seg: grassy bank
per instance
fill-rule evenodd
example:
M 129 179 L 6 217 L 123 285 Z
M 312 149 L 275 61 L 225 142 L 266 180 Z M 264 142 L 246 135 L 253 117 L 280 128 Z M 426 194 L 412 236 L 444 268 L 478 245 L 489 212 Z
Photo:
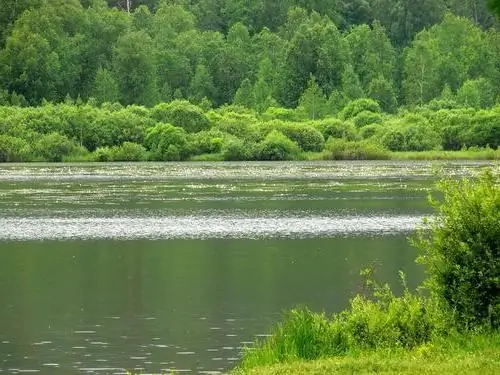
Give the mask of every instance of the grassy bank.
M 459 336 L 426 344 L 409 351 L 405 350 L 381 350 L 352 353 L 348 356 L 334 357 L 312 361 L 296 361 L 275 365 L 255 367 L 235 370 L 232 375 L 287 375 L 291 374 L 314 375 L 337 374 L 366 374 L 370 373 L 389 374 L 417 374 L 421 375 L 432 374 L 500 374 L 500 334 L 484 335 Z

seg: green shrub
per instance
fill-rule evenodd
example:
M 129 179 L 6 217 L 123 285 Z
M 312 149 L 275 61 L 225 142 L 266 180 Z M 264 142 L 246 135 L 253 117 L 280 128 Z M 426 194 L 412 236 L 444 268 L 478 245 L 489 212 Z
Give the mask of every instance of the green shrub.
M 6 135 L 0 135 L 0 162 L 17 162 L 28 161 L 31 154 L 31 150 L 28 144 L 25 140 L 19 138 L 13 137 Z
M 353 120 L 354 123 L 357 128 L 361 128 L 367 125 L 374 124 L 378 124 L 382 123 L 382 116 L 378 113 L 374 113 L 370 111 L 365 110 L 356 115 Z
M 146 150 L 143 146 L 136 143 L 130 142 L 125 142 L 119 146 L 115 146 L 111 149 L 112 161 L 141 161 L 146 160 Z
M 342 109 L 341 114 L 342 119 L 350 119 L 356 117 L 360 113 L 364 111 L 369 111 L 375 113 L 380 113 L 381 109 L 379 103 L 372 99 L 364 98 L 360 98 L 362 99 L 357 99 L 350 102 Z
M 383 129 L 381 125 L 377 124 L 370 124 L 372 125 L 367 125 L 361 128 L 360 131 L 360 135 L 362 139 L 368 139 L 373 137 L 378 133 L 380 133 Z
M 71 155 L 74 151 L 79 151 L 77 146 L 70 140 L 66 137 L 57 133 L 51 133 L 42 136 L 34 146 L 34 154 L 41 158 L 45 161 L 54 162 L 59 162 L 63 161 L 64 157 Z
M 389 152 L 380 145 L 367 141 L 349 141 L 341 139 L 330 138 L 327 142 L 323 154 L 323 159 L 330 160 L 387 160 L 390 156 Z
M 225 142 L 222 148 L 222 156 L 225 161 L 239 161 L 252 160 L 255 158 L 256 150 L 256 145 L 245 141 L 236 137 L 229 137 Z
M 298 123 L 292 122 L 286 122 L 278 120 L 274 120 L 261 124 L 262 133 L 267 135 L 273 130 L 281 132 L 288 138 L 297 143 L 302 150 L 305 151 L 318 152 L 322 150 L 324 146 L 325 140 L 321 132 L 307 122 Z
M 187 135 L 184 129 L 168 124 L 160 123 L 155 126 L 147 130 L 146 137 L 146 145 L 151 152 L 153 160 L 168 161 L 175 161 L 183 159 L 189 156 L 187 152 L 187 143 L 188 145 Z
M 350 122 L 343 121 L 336 118 L 330 117 L 318 121 L 310 122 L 315 127 L 321 132 L 326 140 L 331 137 L 336 138 L 343 138 L 347 140 L 352 141 L 357 139 L 357 131 L 354 125 Z
M 216 153 L 220 153 L 224 142 L 224 138 L 228 135 L 217 129 L 211 129 L 207 131 L 202 131 L 197 133 L 191 134 L 189 141 L 189 145 L 190 153 L 194 155 L 207 154 Z
M 159 122 L 174 124 L 172 125 L 182 128 L 187 132 L 192 133 L 207 129 L 209 128 L 209 121 L 207 117 L 199 107 L 184 100 L 176 100 L 169 103 L 162 103 L 155 106 L 151 111 L 153 119 Z
M 262 139 L 262 135 L 257 125 L 257 119 L 253 115 L 245 113 L 226 112 L 223 116 L 219 117 L 216 121 L 215 127 L 219 130 L 237 137 L 248 141 L 257 142 Z
M 92 154 L 91 158 L 93 161 L 102 162 L 106 162 L 113 161 L 113 151 L 110 147 L 106 146 L 104 147 L 100 147 L 95 150 Z
M 500 328 L 500 181 L 498 175 L 494 176 L 491 171 L 486 171 L 477 178 L 441 181 L 439 189 L 443 195 L 442 200 L 431 200 L 437 214 L 418 234 L 414 239 L 414 244 L 423 252 L 417 261 L 426 266 L 426 270 L 429 276 L 425 284 L 431 293 L 442 305 L 456 325 L 462 329 L 471 329 L 482 327 Z
M 297 110 L 279 107 L 269 107 L 262 115 L 262 119 L 265 121 L 277 120 L 288 121 L 300 121 L 304 119 L 302 114 Z
M 381 143 L 388 149 L 392 151 L 423 151 L 435 149 L 439 147 L 441 143 L 441 138 L 439 134 L 433 130 L 431 125 L 427 119 L 420 115 L 416 114 L 408 114 L 400 119 L 395 119 L 385 124 L 386 130 L 381 137 Z
M 300 148 L 295 142 L 288 138 L 282 133 L 278 131 L 274 130 L 268 134 L 262 142 L 258 145 L 259 149 L 258 155 L 260 160 L 274 161 L 287 160 L 296 160 L 300 152 Z

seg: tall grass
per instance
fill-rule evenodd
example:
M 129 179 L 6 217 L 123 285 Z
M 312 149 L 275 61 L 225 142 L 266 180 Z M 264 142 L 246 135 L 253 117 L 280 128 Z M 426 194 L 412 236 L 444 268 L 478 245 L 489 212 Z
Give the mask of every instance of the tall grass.
M 363 350 L 386 349 L 411 349 L 427 343 L 447 330 L 446 321 L 431 300 L 412 293 L 406 288 L 402 296 L 396 297 L 387 285 L 380 287 L 372 281 L 373 295 L 369 296 L 358 295 L 351 301 L 348 309 L 329 318 L 323 313 L 315 313 L 304 307 L 297 308 L 288 312 L 284 320 L 276 326 L 271 337 L 266 341 L 258 343 L 254 349 L 246 353 L 241 364 L 241 369 L 248 369 L 257 366 L 270 365 L 297 360 L 311 360 L 328 357 L 349 355 Z
M 500 160 L 500 149 L 495 150 L 490 148 L 470 148 L 468 149 L 453 151 L 440 151 L 436 150 L 430 151 L 406 152 L 391 152 L 390 158 L 396 160 Z

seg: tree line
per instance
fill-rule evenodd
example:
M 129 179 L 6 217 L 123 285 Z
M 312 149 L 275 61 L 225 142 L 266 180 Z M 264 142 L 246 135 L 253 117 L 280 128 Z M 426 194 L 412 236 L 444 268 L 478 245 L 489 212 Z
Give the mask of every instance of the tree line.
M 500 136 L 500 42 L 498 23 L 487 10 L 486 2 L 370 0 L 277 1 L 171 0 L 153 1 L 55 0 L 19 0 L 5 5 L 0 11 L 0 161 L 121 160 L 266 160 L 387 158 L 390 151 L 458 150 L 464 148 L 498 147 Z
M 240 1 L 134 0 L 126 1 L 82 0 L 21 0 L 4 5 L 0 11 L 0 89 L 0 100 L 5 104 L 39 105 L 42 101 L 61 102 L 67 97 L 77 99 L 151 106 L 176 99 L 186 99 L 196 104 L 206 101 L 215 107 L 230 103 L 243 104 L 261 112 L 270 106 L 297 107 L 312 78 L 318 87 L 318 94 L 330 102 L 330 111 L 339 110 L 348 101 L 362 97 L 369 97 L 380 102 L 386 111 L 393 112 L 398 106 L 424 104 L 438 97 L 446 90 L 456 93 L 470 81 L 480 81 L 490 93 L 486 105 L 496 101 L 499 94 L 500 55 L 498 23 L 487 9 L 486 1 L 427 0 L 415 2 L 399 0 L 329 0 L 315 1 L 285 0 L 280 2 L 264 0 Z M 121 9 L 126 2 L 131 5 L 130 13 Z

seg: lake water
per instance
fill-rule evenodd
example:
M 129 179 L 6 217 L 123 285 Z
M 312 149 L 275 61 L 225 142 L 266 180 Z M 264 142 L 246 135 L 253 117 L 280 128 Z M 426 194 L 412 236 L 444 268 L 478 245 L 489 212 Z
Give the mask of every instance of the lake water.
M 346 307 L 349 300 L 361 288 L 360 269 L 371 264 L 379 277 L 397 287 L 398 270 L 405 270 L 412 288 L 422 280 L 423 272 L 414 262 L 416 252 L 407 243 L 407 236 L 430 210 L 425 200 L 437 175 L 462 176 L 476 173 L 485 163 L 448 163 L 444 164 L 381 162 L 296 163 L 226 163 L 50 164 L 0 165 L 0 373 L 101 374 L 123 374 L 128 370 L 146 373 L 177 371 L 195 374 L 217 374 L 236 366 L 243 350 L 267 335 L 284 310 L 303 304 L 317 311 L 336 312 Z

